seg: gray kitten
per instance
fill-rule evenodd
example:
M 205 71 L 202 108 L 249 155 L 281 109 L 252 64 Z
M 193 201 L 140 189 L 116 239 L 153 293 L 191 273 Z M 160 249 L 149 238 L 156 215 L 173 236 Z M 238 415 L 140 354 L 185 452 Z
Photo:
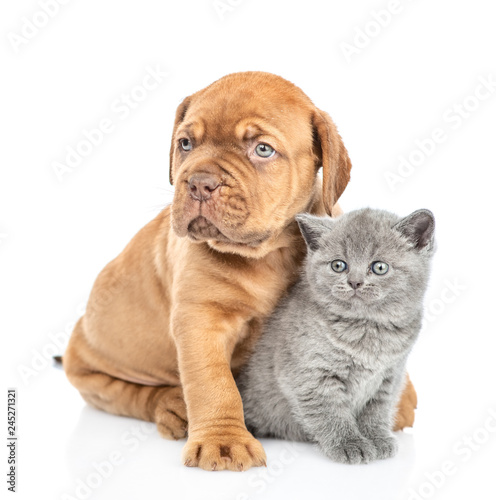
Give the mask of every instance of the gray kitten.
M 382 210 L 362 209 L 334 219 L 301 214 L 296 218 L 308 248 L 307 259 L 300 279 L 268 320 L 252 357 L 237 381 L 242 396 L 247 427 L 256 435 L 315 442 L 329 458 L 342 463 L 364 463 L 393 456 L 397 450 L 396 439 L 392 431 L 395 409 L 404 383 L 406 359 L 420 331 L 424 295 L 427 285 L 431 258 L 434 252 L 434 217 L 429 210 L 419 210 L 404 218 Z

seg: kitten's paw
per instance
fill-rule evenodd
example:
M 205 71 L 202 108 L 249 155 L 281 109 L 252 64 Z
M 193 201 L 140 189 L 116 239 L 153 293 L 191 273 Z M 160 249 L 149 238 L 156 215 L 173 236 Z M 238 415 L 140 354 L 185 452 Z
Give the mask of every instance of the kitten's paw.
M 363 436 L 353 436 L 339 441 L 329 446 L 320 446 L 323 452 L 332 460 L 340 463 L 353 464 L 363 464 L 368 463 L 376 458 L 377 453 L 376 448 L 372 442 Z
M 384 435 L 370 436 L 370 438 L 376 449 L 376 459 L 386 459 L 395 456 L 398 450 L 398 445 L 396 437 L 392 434 L 382 434 Z

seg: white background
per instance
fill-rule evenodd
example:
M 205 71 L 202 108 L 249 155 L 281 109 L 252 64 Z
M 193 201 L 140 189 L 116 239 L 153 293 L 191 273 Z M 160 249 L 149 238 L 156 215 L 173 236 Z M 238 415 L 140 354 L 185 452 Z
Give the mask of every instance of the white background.
M 479 79 L 496 80 L 496 47 L 495 12 L 491 1 L 403 0 L 392 15 L 382 14 L 382 28 L 372 15 L 388 7 L 387 0 L 343 2 L 239 0 L 215 4 L 212 0 L 67 1 L 42 28 L 25 28 L 29 21 L 43 22 L 40 5 L 32 0 L 2 2 L 0 105 L 2 124 L 0 157 L 0 319 L 5 386 L 18 388 L 18 499 L 196 498 L 221 500 L 270 499 L 495 499 L 496 427 L 494 292 L 494 196 L 496 91 L 481 88 Z M 53 338 L 63 341 L 80 313 L 97 273 L 171 199 L 172 189 L 168 182 L 168 149 L 175 109 L 181 99 L 229 72 L 258 69 L 282 75 L 298 85 L 336 121 L 353 161 L 352 180 L 341 200 L 345 211 L 370 205 L 405 215 L 421 207 L 432 209 L 437 219 L 438 250 L 426 303 L 428 319 L 408 366 L 419 395 L 416 426 L 400 436 L 400 452 L 396 458 L 364 467 L 333 464 L 310 446 L 264 440 L 270 467 L 241 473 L 212 473 L 183 467 L 179 460 L 183 443 L 161 440 L 152 426 L 89 409 L 61 372 L 46 361 L 55 348 Z M 71 172 L 65 172 L 59 182 L 52 163 L 65 161 L 68 147 L 74 147 L 105 118 L 115 127 Z M 135 88 L 156 65 L 170 75 L 145 96 Z M 141 99 L 126 117 L 115 109 L 123 93 L 133 93 Z M 445 139 L 422 158 L 417 145 L 434 134 Z M 417 165 L 401 170 L 401 181 L 390 187 L 386 173 L 399 175 L 400 157 L 411 158 Z M 361 46 L 347 59 L 342 43 L 355 44 Z M 7 447 L 0 458 L 6 472 Z M 94 466 L 118 457 L 114 465 Z M 362 30 L 375 34 L 367 43 Z M 19 42 L 23 32 L 32 38 Z

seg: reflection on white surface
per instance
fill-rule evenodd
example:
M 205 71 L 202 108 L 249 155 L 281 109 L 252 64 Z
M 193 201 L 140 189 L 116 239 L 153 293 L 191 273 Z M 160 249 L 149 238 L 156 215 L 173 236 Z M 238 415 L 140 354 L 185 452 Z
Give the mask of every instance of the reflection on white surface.
M 45 498 L 54 498 L 64 500 L 117 498 L 121 499 L 162 498 L 224 500 L 273 499 L 277 498 L 294 499 L 306 498 L 311 490 L 313 498 L 398 500 L 405 491 L 415 464 L 415 439 L 411 434 L 399 433 L 399 453 L 395 458 L 366 465 L 352 466 L 333 463 L 311 445 L 271 439 L 262 439 L 268 458 L 268 468 L 255 468 L 242 473 L 223 471 L 213 473 L 181 465 L 180 456 L 184 441 L 175 442 L 162 439 L 153 424 L 127 418 L 110 415 L 87 406 L 61 372 L 52 370 L 32 387 L 22 390 L 24 405 L 22 412 L 25 418 L 20 451 L 23 459 L 19 474 L 20 498 L 32 498 L 42 490 Z M 49 394 L 58 393 L 55 404 L 43 404 Z M 50 407 L 60 416 L 57 420 L 52 419 Z M 33 418 L 26 418 L 31 411 L 37 415 L 37 424 Z
M 28 387 L 19 386 L 19 455 L 18 498 L 28 500 L 35 498 L 63 500 L 120 499 L 124 500 L 153 499 L 179 499 L 234 500 L 267 499 L 397 500 L 454 499 L 463 498 L 472 486 L 488 491 L 487 482 L 494 464 L 496 417 L 492 417 L 496 406 L 458 406 L 455 388 L 445 388 L 442 400 L 437 396 L 440 387 L 432 386 L 432 374 L 426 367 L 424 377 L 414 378 L 421 398 L 415 428 L 398 434 L 399 452 L 394 458 L 365 465 L 352 466 L 333 463 L 311 445 L 270 439 L 262 440 L 268 457 L 268 468 L 256 468 L 240 473 L 228 471 L 210 472 L 182 466 L 180 456 L 184 441 L 174 442 L 160 438 L 153 424 L 108 414 L 87 406 L 60 370 L 49 369 Z
M 66 462 L 72 479 L 82 478 L 87 484 L 96 486 L 94 493 L 100 495 L 109 488 L 113 494 L 119 491 L 120 498 L 133 498 L 130 493 L 148 490 L 150 495 L 160 489 L 160 477 L 167 478 L 167 489 L 185 494 L 187 498 L 221 498 L 241 500 L 251 498 L 273 498 L 275 493 L 287 498 L 302 498 L 308 491 L 308 485 L 312 484 L 313 491 L 329 492 L 335 498 L 367 493 L 367 499 L 397 499 L 404 488 L 414 462 L 414 443 L 413 436 L 399 433 L 400 451 L 396 458 L 361 466 L 350 466 L 332 463 L 311 445 L 270 439 L 262 440 L 268 456 L 268 468 L 255 468 L 243 473 L 224 471 L 212 473 L 180 466 L 180 454 L 184 441 L 172 442 L 161 439 L 153 424 L 109 415 L 85 406 L 81 411 L 79 420 L 66 445 Z M 101 481 L 99 477 L 106 474 L 107 478 Z

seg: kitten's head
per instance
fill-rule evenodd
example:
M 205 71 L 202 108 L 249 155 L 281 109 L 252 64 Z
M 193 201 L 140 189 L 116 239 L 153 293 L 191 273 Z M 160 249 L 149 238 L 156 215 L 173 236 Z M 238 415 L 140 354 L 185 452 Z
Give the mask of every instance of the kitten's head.
M 434 216 L 429 210 L 419 210 L 404 218 L 385 211 L 366 208 L 351 212 L 336 219 L 300 214 L 296 218 L 308 248 L 305 272 L 308 280 L 319 301 L 333 307 L 338 312 L 349 311 L 378 319 L 393 316 L 402 317 L 406 312 L 420 308 L 427 284 L 430 260 L 434 251 Z

